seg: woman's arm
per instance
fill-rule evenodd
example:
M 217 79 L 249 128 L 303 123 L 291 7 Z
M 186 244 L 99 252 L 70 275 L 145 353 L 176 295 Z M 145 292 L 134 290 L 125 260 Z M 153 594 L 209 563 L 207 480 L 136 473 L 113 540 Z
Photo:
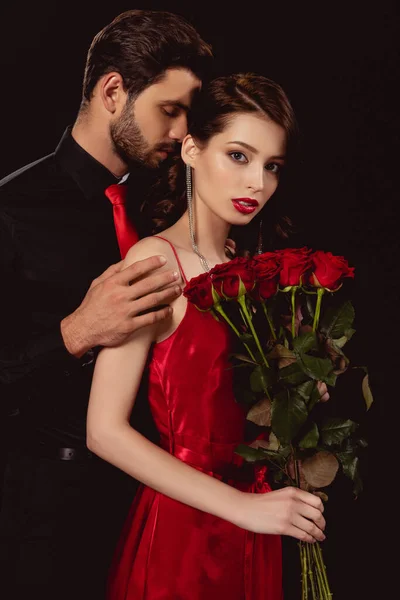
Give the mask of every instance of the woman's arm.
M 310 541 L 321 539 L 323 523 L 320 499 L 300 490 L 282 490 L 263 495 L 245 494 L 191 467 L 149 441 L 132 427 L 129 422 L 138 389 L 151 345 L 159 333 L 158 325 L 154 325 L 138 330 L 121 346 L 102 349 L 97 359 L 90 397 L 87 424 L 87 443 L 89 448 L 99 456 L 150 487 L 176 500 L 229 521 L 247 529 L 268 533 L 286 533 Z M 139 260 L 155 251 L 150 238 L 134 247 L 128 256 L 128 261 Z M 307 530 L 301 530 L 293 523 L 292 514 L 296 513 L 295 503 L 301 510 Z M 319 528 L 307 519 L 314 519 Z
M 151 345 L 159 334 L 160 326 L 156 324 L 144 328 L 131 335 L 127 341 L 120 346 L 102 349 L 97 358 L 90 396 L 87 423 L 87 443 L 89 448 L 101 457 L 150 487 L 180 501 L 200 509 L 228 518 L 227 509 L 238 495 L 238 491 L 192 468 L 149 441 L 130 425 L 131 414 Z M 136 245 L 127 255 L 126 262 L 130 263 L 150 255 L 155 251 L 160 251 L 159 242 L 150 238 Z M 165 268 L 176 268 L 176 264 L 167 263 Z M 172 316 L 169 328 L 174 328 Z M 169 258 L 163 245 L 164 254 Z

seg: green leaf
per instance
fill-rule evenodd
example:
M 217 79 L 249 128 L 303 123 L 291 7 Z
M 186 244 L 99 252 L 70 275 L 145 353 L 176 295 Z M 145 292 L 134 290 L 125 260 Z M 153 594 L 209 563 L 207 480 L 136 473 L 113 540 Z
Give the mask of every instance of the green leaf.
M 314 448 L 317 446 L 319 438 L 319 433 L 317 425 L 315 423 L 311 423 L 308 431 L 299 442 L 299 448 Z
M 290 395 L 287 389 L 279 393 L 272 402 L 271 411 L 272 430 L 280 441 L 282 443 L 290 443 L 307 419 L 308 415 L 306 404 L 302 398 L 296 394 Z
M 249 357 L 243 354 L 233 354 L 229 356 L 231 356 L 246 363 L 250 363 L 251 364 L 256 365 L 255 361 Z
M 298 354 L 303 354 L 307 352 L 312 349 L 317 349 L 317 341 L 315 332 L 311 331 L 303 334 L 293 339 L 293 345 L 294 351 Z
M 315 299 L 310 295 L 306 295 L 306 306 L 311 318 L 314 318 L 315 314 Z
M 300 366 L 299 362 L 295 362 L 279 370 L 279 380 L 286 384 L 290 384 L 297 385 L 302 383 L 308 380 L 309 378 L 305 373 L 301 366 Z
M 250 376 L 250 387 L 253 392 L 265 392 L 269 386 L 273 383 L 273 373 L 272 369 L 269 369 L 263 365 L 258 365 L 253 371 Z
M 337 453 L 337 456 L 340 461 L 342 465 L 343 472 L 348 478 L 352 480 L 354 484 L 353 489 L 354 493 L 357 497 L 363 488 L 359 465 L 359 458 L 353 454 L 347 453 Z
M 336 354 L 344 359 L 346 366 L 348 366 L 350 361 L 344 353 L 340 346 L 337 345 L 335 340 L 328 338 L 327 343 L 333 354 L 333 355 Z M 334 360 L 331 355 L 331 360 Z M 341 339 L 343 338 L 339 338 L 339 340 Z
M 261 450 L 253 448 L 245 444 L 239 444 L 235 449 L 235 453 L 243 457 L 246 461 L 250 462 L 254 462 L 267 459 L 266 453 Z
M 276 465 L 282 466 L 285 465 L 288 456 L 290 452 L 290 447 L 285 446 L 281 446 L 278 451 L 266 449 L 267 448 L 254 448 L 245 444 L 240 444 L 235 449 L 235 453 L 243 457 L 248 462 L 271 461 Z
M 277 344 L 266 356 L 267 359 L 273 359 L 290 358 L 294 358 L 296 357 L 294 353 L 288 348 L 280 344 Z
M 304 372 L 310 377 L 318 381 L 323 381 L 329 385 L 333 385 L 336 381 L 336 377 L 333 373 L 333 367 L 332 363 L 330 359 L 323 359 L 311 356 L 306 355 L 302 355 L 301 359 L 299 362 Z
M 353 337 L 354 333 L 356 333 L 356 330 L 351 328 L 349 328 L 349 329 L 345 331 L 345 335 L 348 341 Z
M 357 456 L 352 453 L 346 452 L 342 452 L 344 453 L 338 452 L 340 453 L 336 453 L 337 458 L 339 459 L 342 465 L 343 471 L 345 475 L 354 481 L 356 473 L 358 467 L 359 459 Z
M 368 411 L 373 402 L 373 397 L 369 384 L 369 376 L 365 375 L 362 381 L 362 391 L 365 402 L 366 402 L 367 409 Z
M 317 382 L 313 381 L 313 387 L 309 403 L 308 404 L 308 409 L 309 413 L 320 400 L 321 396 L 317 386 Z
M 269 435 L 268 441 L 269 449 L 273 451 L 278 451 L 280 446 L 280 443 L 278 439 L 275 434 L 271 431 Z
M 326 487 L 332 483 L 337 473 L 339 466 L 338 460 L 334 454 L 326 451 L 318 452 L 309 458 L 302 461 L 302 468 L 305 479 L 310 485 L 316 488 Z
M 254 342 L 254 339 L 252 335 L 248 333 L 244 333 L 239 336 L 239 339 L 244 343 Z
M 267 398 L 263 398 L 256 404 L 250 409 L 247 415 L 247 420 L 248 420 L 260 426 L 271 426 L 271 401 Z
M 337 339 L 334 339 L 332 340 L 334 348 L 342 349 L 346 343 L 347 343 L 348 339 L 346 335 L 343 336 Z
M 337 339 L 333 339 L 333 341 L 336 347 L 341 349 L 353 336 L 356 330 L 350 328 L 345 331 L 343 336 Z
M 352 421 L 348 419 L 334 418 L 327 418 L 320 428 L 320 431 L 322 443 L 329 446 L 335 444 L 339 444 L 347 437 L 357 428 L 357 424 Z
M 297 386 L 296 386 L 295 390 L 298 395 L 307 403 L 308 403 L 310 399 L 315 385 L 314 380 L 309 380 Z
M 326 334 L 326 336 L 335 339 L 342 337 L 347 330 L 351 329 L 355 316 L 354 309 L 350 301 L 347 301 L 337 308 L 331 308 L 327 310 L 321 321 L 320 328 L 322 332 Z

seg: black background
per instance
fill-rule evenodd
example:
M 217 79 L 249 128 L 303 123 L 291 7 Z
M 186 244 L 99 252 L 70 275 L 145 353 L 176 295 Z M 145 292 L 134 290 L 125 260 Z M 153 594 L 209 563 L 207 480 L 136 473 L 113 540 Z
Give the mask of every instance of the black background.
M 114 3 L 101 9 L 99 2 L 10 4 L 1 9 L 0 64 L 0 85 L 1 145 L 0 177 L 52 151 L 67 125 L 72 123 L 78 111 L 86 52 L 93 36 L 118 13 L 131 8 L 163 9 L 182 14 L 192 22 L 204 38 L 211 43 L 221 71 L 255 71 L 277 80 L 288 93 L 299 120 L 303 138 L 302 163 L 290 198 L 302 226 L 307 245 L 345 255 L 356 268 L 356 279 L 352 290 L 357 317 L 353 351 L 359 364 L 369 364 L 376 400 L 364 423 L 370 444 L 365 464 L 365 492 L 354 502 L 347 488 L 327 505 L 328 524 L 325 550 L 335 599 L 391 597 L 388 543 L 392 541 L 397 516 L 390 506 L 397 475 L 397 456 L 389 432 L 398 398 L 395 373 L 399 291 L 397 268 L 399 260 L 398 223 L 396 219 L 398 176 L 396 142 L 399 135 L 398 100 L 395 95 L 400 31 L 396 2 L 381 1 L 368 7 L 362 2 L 280 3 L 269 2 L 185 2 Z M 293 580 L 299 577 L 293 566 Z

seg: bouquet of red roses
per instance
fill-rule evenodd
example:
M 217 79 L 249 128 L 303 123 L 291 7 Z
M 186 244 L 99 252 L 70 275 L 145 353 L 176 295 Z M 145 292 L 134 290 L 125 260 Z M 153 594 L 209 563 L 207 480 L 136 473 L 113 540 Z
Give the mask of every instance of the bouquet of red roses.
M 228 323 L 242 348 L 232 354 L 232 361 L 237 373 L 235 389 L 237 400 L 247 406 L 247 419 L 260 427 L 263 433 L 253 444 L 239 446 L 236 450 L 246 461 L 267 462 L 277 485 L 293 485 L 319 495 L 323 500 L 327 500 L 325 488 L 333 482 L 340 468 L 353 482 L 354 494 L 358 494 L 362 487 L 359 469 L 359 452 L 367 443 L 357 433 L 358 424 L 346 417 L 332 417 L 330 411 L 324 411 L 320 385 L 335 386 L 337 377 L 348 370 L 350 362 L 343 349 L 355 332 L 353 325 L 355 314 L 351 302 L 343 299 L 338 291 L 342 288 L 344 278 L 354 278 L 354 268 L 349 266 L 346 260 L 329 252 L 314 251 L 304 247 L 269 252 L 250 258 L 236 258 L 192 279 L 185 288 L 184 295 L 202 311 L 211 311 L 214 316 Z M 302 599 L 325 600 L 332 597 L 319 543 L 311 544 L 299 542 L 302 578 Z M 367 411 L 373 400 L 365 366 L 362 387 Z

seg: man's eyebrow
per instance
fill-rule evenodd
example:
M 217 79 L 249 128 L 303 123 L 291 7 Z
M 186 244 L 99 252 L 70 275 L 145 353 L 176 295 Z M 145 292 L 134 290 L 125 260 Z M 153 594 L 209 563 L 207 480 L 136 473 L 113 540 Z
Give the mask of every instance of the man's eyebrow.
M 174 100 L 165 100 L 160 103 L 161 106 L 165 106 L 169 105 L 170 106 L 174 106 L 186 112 L 188 112 L 190 107 L 180 101 Z
M 234 141 L 230 141 L 226 143 L 231 144 L 237 144 L 242 146 L 254 153 L 257 154 L 260 152 L 257 149 L 243 141 L 236 140 Z M 271 159 L 276 159 L 285 160 L 286 157 L 283 155 L 279 155 L 271 157 Z

